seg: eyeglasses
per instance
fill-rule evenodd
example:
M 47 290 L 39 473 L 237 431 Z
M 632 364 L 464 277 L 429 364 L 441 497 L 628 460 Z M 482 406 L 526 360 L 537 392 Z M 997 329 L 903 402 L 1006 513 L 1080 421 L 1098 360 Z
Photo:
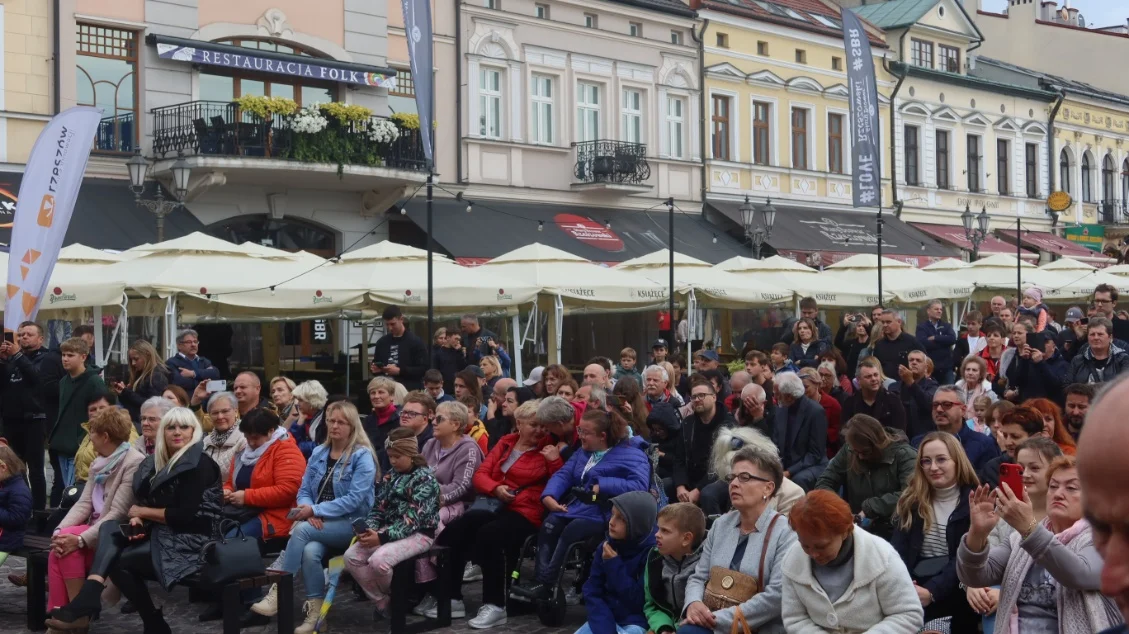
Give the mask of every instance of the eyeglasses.
M 747 484 L 752 481 L 757 481 L 766 483 L 771 482 L 771 480 L 746 472 L 740 473 L 730 473 L 726 475 L 724 479 L 726 483 L 731 483 L 735 480 L 737 480 L 742 484 Z
M 959 405 L 964 405 L 960 402 L 946 401 L 934 401 L 932 405 L 933 409 L 939 409 L 946 412 Z
M 586 429 L 582 427 L 577 427 L 576 430 L 577 435 L 583 437 L 596 436 L 600 433 L 595 431 Z
M 691 394 L 691 400 L 696 401 L 704 400 L 715 395 L 712 391 L 708 393 L 699 393 Z
M 216 416 L 224 416 L 232 414 L 235 410 L 231 408 L 226 408 L 222 409 L 212 410 L 210 413 L 213 417 Z
M 1096 305 L 1100 305 L 1113 304 L 1113 301 L 1110 299 L 1094 299 L 1093 302 Z
M 426 416 L 425 414 L 409 410 L 404 410 L 400 412 L 400 420 L 411 420 L 422 417 Z
M 948 457 L 940 456 L 935 459 L 925 458 L 920 461 L 921 466 L 925 469 L 929 469 L 934 465 L 940 468 L 947 464 L 951 461 Z

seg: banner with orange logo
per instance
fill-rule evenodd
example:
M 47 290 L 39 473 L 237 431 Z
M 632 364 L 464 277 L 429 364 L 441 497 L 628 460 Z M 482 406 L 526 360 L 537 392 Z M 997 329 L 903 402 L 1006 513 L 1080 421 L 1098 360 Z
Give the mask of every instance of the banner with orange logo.
M 63 242 L 71 218 L 99 122 L 103 115 L 97 108 L 80 106 L 68 109 L 51 119 L 40 134 L 29 157 L 19 191 L 10 243 L 4 325 L 6 330 L 15 330 L 22 321 L 34 320 Z

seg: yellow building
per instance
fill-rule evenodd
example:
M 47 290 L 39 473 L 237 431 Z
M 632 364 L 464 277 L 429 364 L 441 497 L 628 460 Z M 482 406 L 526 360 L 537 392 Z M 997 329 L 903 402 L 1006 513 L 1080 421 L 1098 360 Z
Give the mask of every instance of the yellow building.
M 0 163 L 22 164 L 26 162 L 30 150 L 44 124 L 54 112 L 50 99 L 50 87 L 53 70 L 52 60 L 51 3 L 31 0 L 0 3 L 0 21 L 3 45 L 3 59 L 0 71 L 0 144 Z
M 740 209 L 747 196 L 754 208 L 763 208 L 769 199 L 778 212 L 763 255 L 774 252 L 803 261 L 826 265 L 854 253 L 874 253 L 877 243 L 876 208 L 853 210 L 850 139 L 850 115 L 840 13 L 834 6 L 815 0 L 790 0 L 778 3 L 748 0 L 725 2 L 706 0 L 695 5 L 703 22 L 704 113 L 707 198 L 706 213 L 718 222 L 723 215 L 738 225 L 736 232 L 752 236 L 759 225 L 745 227 Z M 889 214 L 883 227 L 883 253 L 923 264 L 951 253 Z M 895 83 L 882 64 L 888 52 L 882 31 L 872 27 L 869 33 L 877 72 L 882 137 L 884 182 L 890 173 L 889 96 Z M 883 189 L 883 205 L 888 211 L 892 202 L 888 187 Z

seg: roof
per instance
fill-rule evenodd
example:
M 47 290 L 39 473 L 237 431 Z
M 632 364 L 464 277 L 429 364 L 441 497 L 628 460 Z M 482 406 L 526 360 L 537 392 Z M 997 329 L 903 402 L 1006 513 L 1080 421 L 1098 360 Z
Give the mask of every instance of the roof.
M 1124 95 L 1096 87 L 1090 84 L 1031 69 L 988 57 L 978 56 L 974 70 L 970 70 L 970 74 L 987 80 L 999 80 L 1003 78 L 1016 85 L 1046 90 L 1058 87 L 1069 92 L 1125 105 L 1129 105 L 1129 96 Z
M 701 0 L 701 7 L 752 18 L 762 21 L 816 33 L 836 38 L 843 38 L 841 14 L 837 6 L 818 0 Z M 869 32 L 872 46 L 884 47 L 888 46 L 879 33 Z
M 852 9 L 856 14 L 882 29 L 891 29 L 910 26 L 916 23 L 930 11 L 940 0 L 890 0 L 890 1 L 877 4 L 860 6 Z
M 619 3 L 637 7 L 647 9 L 688 17 L 694 17 L 697 15 L 696 11 L 680 0 L 613 0 Z
M 1056 98 L 1056 93 L 1038 85 L 1013 84 L 989 78 L 972 75 L 965 75 L 898 62 L 891 64 L 892 71 L 899 75 L 903 73 L 909 76 L 920 77 L 955 85 L 959 85 L 974 89 L 981 89 L 1016 97 L 1052 101 Z

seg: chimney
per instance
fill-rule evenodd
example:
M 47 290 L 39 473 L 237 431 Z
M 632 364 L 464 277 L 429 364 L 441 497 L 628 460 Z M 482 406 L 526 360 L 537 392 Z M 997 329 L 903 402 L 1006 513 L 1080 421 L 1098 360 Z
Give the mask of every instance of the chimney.
M 1057 2 L 1054 0 L 1044 0 L 1041 5 L 1040 19 L 1046 21 L 1055 21 L 1057 13 Z

